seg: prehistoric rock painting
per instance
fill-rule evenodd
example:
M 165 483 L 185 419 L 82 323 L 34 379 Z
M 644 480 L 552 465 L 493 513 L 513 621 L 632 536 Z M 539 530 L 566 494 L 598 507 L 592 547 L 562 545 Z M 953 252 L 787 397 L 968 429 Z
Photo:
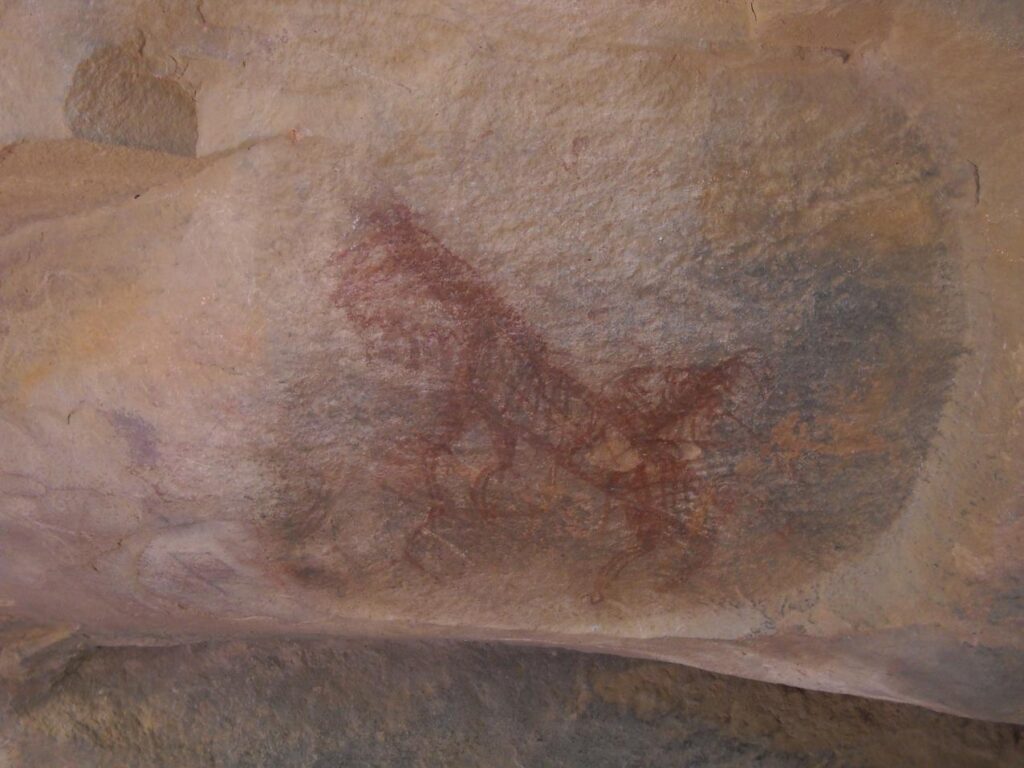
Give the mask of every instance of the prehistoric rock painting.
M 622 517 L 631 539 L 600 568 L 591 600 L 600 601 L 604 590 L 631 563 L 661 546 L 678 547 L 680 563 L 690 568 L 715 540 L 714 515 L 728 510 L 728 494 L 700 471 L 697 459 L 719 451 L 720 423 L 725 421 L 752 435 L 742 412 L 760 394 L 765 372 L 755 352 L 741 349 L 711 363 L 632 366 L 600 388 L 590 387 L 557 360 L 545 340 L 466 263 L 417 222 L 406 206 L 392 205 L 371 210 L 365 218 L 366 237 L 337 256 L 342 282 L 333 298 L 361 334 L 370 362 L 393 361 L 416 376 L 439 380 L 438 415 L 433 431 L 410 435 L 403 441 L 400 462 L 417 469 L 409 492 L 423 499 L 423 521 L 408 534 L 403 555 L 408 562 L 429 573 L 424 553 L 433 543 L 459 551 L 438 529 L 439 521 L 454 513 L 455 500 L 442 483 L 440 464 L 454 453 L 457 442 L 475 429 L 482 429 L 489 444 L 488 460 L 464 479 L 469 524 L 483 526 L 503 515 L 515 514 L 516 499 L 496 499 L 492 488 L 512 470 L 523 445 L 533 450 L 547 466 L 553 480 L 560 472 L 593 490 L 604 504 L 604 519 Z
M 603 606 L 677 610 L 682 600 L 734 605 L 810 580 L 874 546 L 906 505 L 926 459 L 963 345 L 963 306 L 956 279 L 957 247 L 944 196 L 956 183 L 900 108 L 869 94 L 830 57 L 829 63 L 756 75 L 723 70 L 709 92 L 688 92 L 707 122 L 677 126 L 681 136 L 664 135 L 665 161 L 640 185 L 626 157 L 577 141 L 583 172 L 622 179 L 630 191 L 599 210 L 564 203 L 556 216 L 543 209 L 529 184 L 507 189 L 494 177 L 455 176 L 460 189 L 481 190 L 482 197 L 438 208 L 410 177 L 376 187 L 402 190 L 407 204 L 342 202 L 320 256 L 294 268 L 310 272 L 303 318 L 318 329 L 303 344 L 292 344 L 287 327 L 271 344 L 280 378 L 279 409 L 259 458 L 273 487 L 264 528 L 283 572 L 332 596 L 395 593 L 407 585 L 445 599 L 471 588 L 478 596 L 525 589 L 551 599 L 605 599 Z M 577 171 L 555 164 L 570 186 Z M 368 191 L 355 198 L 390 199 Z M 282 277 L 281 294 L 296 290 Z

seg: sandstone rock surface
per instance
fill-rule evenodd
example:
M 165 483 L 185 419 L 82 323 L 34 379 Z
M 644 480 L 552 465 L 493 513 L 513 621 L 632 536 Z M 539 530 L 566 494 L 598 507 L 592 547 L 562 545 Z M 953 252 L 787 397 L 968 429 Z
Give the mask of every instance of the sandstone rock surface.
M 12 713 L 0 725 L 0 758 L 13 765 L 136 766 L 254 766 L 336 768 L 340 766 L 508 766 L 585 766 L 589 768 L 712 766 L 778 768 L 998 768 L 1019 764 L 1024 755 L 1019 727 L 970 721 L 913 707 L 736 679 L 680 666 L 561 651 L 413 641 L 286 641 L 265 639 L 161 648 L 114 648 L 69 651 L 70 663 L 64 673 L 42 672 L 42 679 L 16 692 Z
M 86 637 L 92 645 L 360 634 L 516 641 L 669 660 L 765 681 L 907 702 L 966 716 L 1024 723 L 1024 520 L 1021 515 L 1024 244 L 1024 174 L 1016 161 L 1024 123 L 1024 10 L 999 0 L 575 3 L 465 2 L 33 2 L 9 0 L 0 10 L 0 607 L 12 619 Z

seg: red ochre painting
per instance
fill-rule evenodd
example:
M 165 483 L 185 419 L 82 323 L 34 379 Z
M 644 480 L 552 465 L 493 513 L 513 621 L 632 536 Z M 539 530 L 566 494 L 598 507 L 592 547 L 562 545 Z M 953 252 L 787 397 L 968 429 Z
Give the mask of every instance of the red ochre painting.
M 298 380 L 289 399 L 297 405 L 284 422 L 289 450 L 282 463 L 280 537 L 286 571 L 304 582 L 339 589 L 395 568 L 442 587 L 479 575 L 523 571 L 541 551 L 558 553 L 585 598 L 597 604 L 626 584 L 677 592 L 710 568 L 715 585 L 758 587 L 826 567 L 885 530 L 913 479 L 933 412 L 908 410 L 906 402 L 939 402 L 953 357 L 941 324 L 923 324 L 931 303 L 900 298 L 901 284 L 887 277 L 885 253 L 874 259 L 878 275 L 837 279 L 827 253 L 793 261 L 799 271 L 755 305 L 770 318 L 784 315 L 786 285 L 809 285 L 813 295 L 801 327 L 787 337 L 769 322 L 737 336 L 744 343 L 695 345 L 693 351 L 631 359 L 605 376 L 550 339 L 497 284 L 440 240 L 408 206 L 389 202 L 357 206 L 355 231 L 322 269 L 328 290 L 324 352 L 311 369 L 337 372 Z M 937 339 L 914 342 L 937 376 L 922 375 L 920 361 L 898 353 L 910 338 L 931 327 Z M 786 550 L 801 564 L 785 573 L 768 568 L 774 553 Z M 375 543 L 370 552 L 351 553 L 344 542 L 358 538 Z M 733 260 L 752 271 L 778 267 Z

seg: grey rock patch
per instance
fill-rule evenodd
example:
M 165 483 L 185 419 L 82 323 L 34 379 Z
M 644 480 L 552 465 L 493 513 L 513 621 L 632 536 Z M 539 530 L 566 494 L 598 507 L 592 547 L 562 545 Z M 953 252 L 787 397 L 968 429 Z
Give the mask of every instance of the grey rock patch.
M 368 640 L 338 642 L 261 640 L 155 648 L 102 648 L 77 654 L 63 673 L 47 675 L 46 693 L 16 702 L 8 718 L 10 746 L 22 765 L 133 766 L 474 766 L 608 766 L 688 766 L 800 768 L 815 766 L 972 766 L 984 768 L 1015 764 L 1022 757 L 1019 728 L 936 714 L 910 706 L 799 690 L 722 676 L 678 666 L 540 649 L 517 649 L 487 645 Z
M 117 47 L 106 47 L 81 62 L 75 72 L 65 104 L 65 118 L 73 136 L 97 142 L 161 151 L 177 155 L 195 156 L 198 133 L 198 124 L 194 99 L 186 89 L 172 79 L 154 76 L 148 69 L 142 57 Z

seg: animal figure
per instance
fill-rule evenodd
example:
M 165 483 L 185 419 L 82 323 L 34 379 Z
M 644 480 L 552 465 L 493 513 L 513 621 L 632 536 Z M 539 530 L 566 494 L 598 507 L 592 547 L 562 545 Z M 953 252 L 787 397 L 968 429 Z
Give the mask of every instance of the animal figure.
M 650 366 L 630 368 L 598 392 L 555 363 L 546 342 L 466 263 L 417 222 L 405 206 L 393 205 L 369 211 L 363 222 L 366 236 L 336 257 L 343 274 L 334 299 L 367 340 L 368 354 L 416 371 L 428 368 L 444 377 L 444 405 L 437 430 L 418 437 L 424 487 L 429 503 L 425 521 L 408 536 L 405 558 L 423 569 L 411 545 L 448 511 L 436 474 L 437 461 L 474 425 L 482 424 L 491 443 L 493 460 L 478 471 L 469 488 L 470 501 L 483 520 L 494 516 L 488 486 L 513 466 L 518 446 L 526 444 L 557 468 L 601 491 L 610 507 L 621 512 L 631 534 L 631 543 L 601 568 L 591 599 L 596 602 L 625 568 L 669 539 L 693 543 L 711 538 L 708 514 L 717 505 L 716 492 L 703 480 L 696 459 L 717 447 L 710 435 L 721 418 L 741 423 L 730 407 L 744 373 L 752 370 L 741 352 L 706 366 Z

